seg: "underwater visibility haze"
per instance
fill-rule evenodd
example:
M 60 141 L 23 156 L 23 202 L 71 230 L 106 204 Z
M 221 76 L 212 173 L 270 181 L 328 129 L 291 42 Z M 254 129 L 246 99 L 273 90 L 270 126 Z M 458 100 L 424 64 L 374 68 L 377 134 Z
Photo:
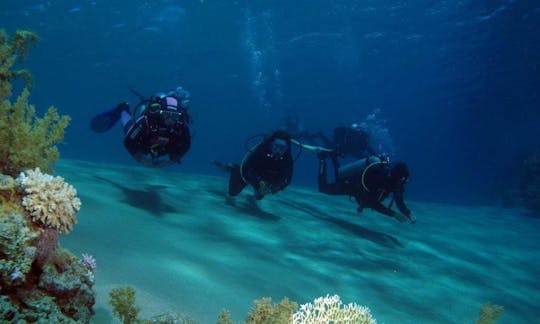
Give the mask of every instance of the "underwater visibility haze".
M 112 288 L 129 285 L 136 288 L 142 314 L 149 317 L 167 312 L 180 312 L 200 323 L 215 323 L 220 309 L 230 309 L 233 320 L 243 321 L 252 301 L 270 295 L 275 302 L 286 296 L 302 304 L 321 296 L 339 294 L 344 303 L 355 302 L 370 308 L 372 316 L 382 323 L 473 323 L 484 302 L 503 306 L 501 323 L 535 323 L 540 317 L 540 285 L 537 279 L 540 215 L 540 2 L 523 0 L 297 0 L 199 0 L 113 1 L 91 0 L 26 1 L 1 0 L 0 27 L 10 35 L 21 29 L 33 31 L 41 38 L 18 65 L 31 71 L 33 85 L 29 101 L 41 116 L 50 105 L 72 118 L 62 143 L 58 145 L 61 157 L 55 171 L 76 187 L 82 204 L 72 233 L 61 238 L 62 245 L 79 253 L 92 253 L 97 259 L 94 323 L 114 322 L 108 295 Z M 333 128 L 356 123 L 369 130 L 371 144 L 395 161 L 406 161 L 411 174 L 404 196 L 417 224 L 401 223 L 371 211 L 357 212 L 355 203 L 343 196 L 330 197 L 317 191 L 318 159 L 314 153 L 293 148 L 294 170 L 291 187 L 255 203 L 248 199 L 227 197 L 227 177 L 212 161 L 240 162 L 255 136 L 283 128 L 292 115 L 302 131 L 332 135 Z M 103 133 L 91 132 L 90 119 L 124 101 L 134 106 L 144 97 L 180 87 L 190 92 L 191 147 L 180 164 L 161 169 L 142 168 L 124 148 L 120 124 Z M 24 81 L 15 78 L 13 100 L 23 89 Z

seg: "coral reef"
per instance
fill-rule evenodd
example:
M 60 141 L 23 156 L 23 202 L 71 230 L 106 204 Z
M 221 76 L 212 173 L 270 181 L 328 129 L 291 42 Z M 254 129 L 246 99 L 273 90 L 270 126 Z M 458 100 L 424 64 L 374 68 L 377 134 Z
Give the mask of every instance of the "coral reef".
M 480 310 L 480 315 L 477 321 L 476 320 L 476 324 L 493 324 L 497 322 L 501 316 L 504 309 L 505 308 L 499 305 L 492 304 L 489 302 L 485 304 L 484 304 Z
M 76 196 L 76 190 L 60 178 L 41 173 L 39 168 L 49 171 L 59 155 L 55 144 L 62 140 L 69 120 L 68 116 L 60 116 L 52 106 L 42 118 L 36 118 L 34 107 L 28 104 L 30 74 L 25 70 L 12 70 L 14 64 L 22 62 L 30 46 L 38 39 L 32 32 L 18 31 L 9 40 L 5 32 L 0 31 L 0 259 L 0 323 L 90 323 L 95 297 L 92 287 L 94 283 L 95 260 L 87 256 L 80 260 L 68 251 L 58 246 L 58 232 L 68 233 L 76 221 L 75 214 L 80 209 L 80 201 Z M 14 104 L 9 101 L 12 90 L 12 81 L 19 76 L 26 80 L 26 86 Z M 22 172 L 16 180 L 12 178 Z
M 13 212 L 0 214 L 0 322 L 33 322 L 39 320 L 54 323 L 68 323 L 73 322 L 88 323 L 93 313 L 92 307 L 96 301 L 92 289 L 94 275 L 83 262 L 69 252 L 57 246 L 56 231 L 51 229 L 45 230 L 34 224 L 23 214 Z
M 12 69 L 15 63 L 24 61 L 25 58 L 29 50 L 35 42 L 39 39 L 37 35 L 29 31 L 22 30 L 16 31 L 14 35 L 9 40 L 8 36 L 4 30 L 0 30 L 0 98 L 2 102 L 11 95 L 12 87 L 11 81 L 19 77 L 23 78 L 26 82 L 26 87 L 31 87 L 31 78 L 29 72 L 23 69 L 19 70 L 14 70 Z
M 231 315 L 229 311 L 225 309 L 223 309 L 218 315 L 217 324 L 234 324 L 234 322 L 231 318 Z
M 127 286 L 129 287 L 122 287 L 116 288 L 110 291 L 110 300 L 109 302 L 112 307 L 113 314 L 118 317 L 125 324 L 135 323 L 137 319 L 140 309 L 135 306 L 135 288 Z
M 33 261 L 36 254 L 37 248 L 30 244 L 39 236 L 39 233 L 31 230 L 28 226 L 27 220 L 19 214 L 10 213 L 0 216 L 0 293 L 2 287 L 22 284 L 30 270 Z
M 68 126 L 70 119 L 68 116 L 60 116 L 54 107 L 50 107 L 45 114 L 43 118 L 36 117 L 34 107 L 28 103 L 29 91 L 25 88 L 14 104 L 7 100 L 3 100 L 0 104 L 0 137 L 2 140 L 0 143 L 0 173 L 6 174 L 14 176 L 25 169 L 38 167 L 47 172 L 51 171 L 52 164 L 59 158 L 59 151 L 55 145 L 63 140 L 65 128 Z
M 135 296 L 136 292 L 134 288 L 129 286 L 124 287 L 120 287 L 112 289 L 109 294 L 110 298 L 109 303 L 112 307 L 113 314 L 119 318 L 122 323 L 127 324 L 137 323 L 142 324 L 195 324 L 195 321 L 185 316 L 171 313 L 169 314 L 163 314 L 153 317 L 150 319 L 139 319 L 138 316 L 140 309 L 135 304 Z
M 79 199 L 76 195 L 77 193 L 74 187 L 66 183 L 62 177 L 54 177 L 50 175 L 41 173 L 40 168 L 35 169 L 22 172 L 16 180 L 22 187 L 24 191 L 24 196 L 22 199 L 22 205 L 29 214 L 32 220 L 47 228 L 52 228 L 57 230 L 62 233 L 69 233 L 76 220 L 75 214 L 80 209 L 81 203 Z
M 343 305 L 339 295 L 328 296 L 316 298 L 313 303 L 309 303 L 301 305 L 299 310 L 293 314 L 293 324 L 339 323 L 374 324 L 377 322 L 372 318 L 369 308 L 352 303 L 345 305 Z
M 20 172 L 29 168 L 39 167 L 47 172 L 51 172 L 51 166 L 59 158 L 59 151 L 55 145 L 63 140 L 65 129 L 68 125 L 70 120 L 69 116 L 60 116 L 55 108 L 51 106 L 42 118 L 36 116 L 34 107 L 27 102 L 30 94 L 29 88 L 31 84 L 30 74 L 25 70 L 12 70 L 15 63 L 20 62 L 24 59 L 32 44 L 36 42 L 38 38 L 35 34 L 27 31 L 17 31 L 9 41 L 5 31 L 0 31 L 0 139 L 0 173 L 15 176 Z M 12 92 L 12 81 L 19 76 L 26 80 L 26 87 L 13 104 L 10 99 Z
M 314 303 L 302 304 L 298 310 L 298 304 L 285 298 L 279 304 L 272 304 L 271 298 L 267 297 L 254 301 L 254 305 L 248 314 L 245 323 L 250 324 L 311 324 L 330 323 L 353 324 L 376 324 L 376 320 L 372 318 L 369 308 L 358 305 L 354 303 L 343 305 L 339 296 L 335 295 L 331 296 L 326 296 L 315 299 Z M 222 310 L 218 316 L 217 324 L 231 324 L 235 322 L 230 319 L 230 313 L 226 310 Z
M 285 324 L 290 323 L 293 312 L 298 308 L 298 304 L 290 301 L 286 298 L 277 304 L 272 304 L 271 298 L 267 297 L 254 301 L 254 306 L 247 315 L 246 322 L 248 324 L 278 324 L 282 323 Z
M 318 324 L 325 323 L 348 324 L 376 324 L 376 320 L 372 316 L 369 308 L 352 303 L 344 305 L 338 295 L 328 296 L 316 298 L 313 303 L 308 303 L 301 306 L 285 297 L 278 304 L 273 304 L 271 297 L 264 297 L 255 301 L 253 306 L 248 313 L 244 323 L 249 324 Z M 109 303 L 112 307 L 113 314 L 119 318 L 122 323 L 127 324 L 135 323 L 174 324 L 195 324 L 193 320 L 185 316 L 174 314 L 163 314 L 147 320 L 138 318 L 140 308 L 135 305 L 135 296 L 136 292 L 133 287 L 127 286 L 115 288 L 109 292 L 110 298 Z M 234 324 L 229 311 L 224 308 L 218 315 L 216 324 Z

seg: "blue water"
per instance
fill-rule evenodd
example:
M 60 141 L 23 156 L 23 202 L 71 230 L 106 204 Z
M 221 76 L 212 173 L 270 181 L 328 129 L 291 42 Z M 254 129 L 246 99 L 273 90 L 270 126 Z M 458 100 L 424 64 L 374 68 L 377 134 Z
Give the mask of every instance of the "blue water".
M 146 95 L 182 86 L 192 92 L 193 146 L 180 165 L 167 168 L 169 172 L 220 174 L 211 164 L 212 160 L 241 161 L 248 137 L 282 127 L 286 114 L 298 114 L 306 130 L 330 133 L 334 127 L 363 121 L 377 108 L 377 120 L 383 122 L 392 143 L 394 159 L 406 161 L 410 166 L 412 180 L 407 188 L 406 199 L 416 202 L 438 202 L 468 205 L 498 204 L 502 192 L 519 177 L 523 158 L 540 144 L 540 2 L 529 0 L 356 0 L 271 0 L 247 1 L 223 0 L 143 1 L 1 0 L 0 5 L 0 27 L 11 33 L 18 29 L 31 29 L 42 38 L 23 64 L 33 75 L 32 103 L 41 114 L 51 105 L 72 118 L 64 143 L 59 147 L 62 157 L 109 164 L 137 165 L 122 145 L 122 131 L 119 125 L 104 135 L 92 133 L 88 125 L 92 116 L 125 100 L 135 105 L 138 100 L 127 87 Z M 316 158 L 305 151 L 296 162 L 293 185 L 316 188 Z M 440 225 L 432 227 L 429 236 L 445 236 L 447 223 L 443 212 Z M 410 232 L 396 223 L 396 231 Z M 530 233 L 526 238 L 537 246 Z M 23 84 L 17 81 L 16 94 Z
M 529 149 L 538 143 L 540 65 L 540 2 L 518 0 L 462 1 L 175 1 L 25 1 L 3 0 L 0 6 L 0 26 L 11 32 L 19 28 L 31 29 L 40 35 L 41 40 L 31 53 L 26 64 L 34 75 L 35 87 L 31 99 L 40 112 L 50 105 L 74 117 L 61 150 L 63 157 L 111 163 L 135 164 L 122 147 L 120 127 L 104 135 L 91 134 L 87 125 L 91 116 L 125 99 L 133 104 L 138 100 L 126 88 L 130 85 L 145 95 L 182 85 L 193 93 L 194 137 L 192 149 L 181 164 L 170 171 L 215 173 L 209 162 L 214 159 L 237 161 L 243 154 L 245 138 L 280 127 L 286 114 L 292 112 L 299 114 L 308 130 L 330 132 L 335 126 L 363 120 L 373 109 L 380 108 L 396 147 L 396 157 L 409 163 L 413 179 L 407 194 L 415 199 L 468 203 L 493 202 L 512 174 L 512 169 Z M 315 158 L 305 153 L 298 162 L 294 182 L 300 185 L 315 185 Z

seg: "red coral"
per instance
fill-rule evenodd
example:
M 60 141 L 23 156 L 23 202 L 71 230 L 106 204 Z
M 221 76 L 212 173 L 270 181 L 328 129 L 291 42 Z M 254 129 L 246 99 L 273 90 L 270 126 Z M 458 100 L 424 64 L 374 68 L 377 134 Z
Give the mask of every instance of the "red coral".
M 58 238 L 58 232 L 53 229 L 45 229 L 42 233 L 38 240 L 36 244 L 37 251 L 36 252 L 36 261 L 38 266 L 42 267 L 49 259 L 54 252 L 57 246 Z

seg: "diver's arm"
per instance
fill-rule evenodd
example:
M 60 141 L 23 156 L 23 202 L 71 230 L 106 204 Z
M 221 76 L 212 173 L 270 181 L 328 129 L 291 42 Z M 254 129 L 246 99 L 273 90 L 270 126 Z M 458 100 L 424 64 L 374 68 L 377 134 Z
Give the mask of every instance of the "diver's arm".
M 240 166 L 240 172 L 242 177 L 245 182 L 251 185 L 256 188 L 258 188 L 261 180 L 263 180 L 262 177 L 256 168 L 258 160 L 258 155 L 256 151 L 248 152 Z
M 394 217 L 396 216 L 396 213 L 392 210 L 389 208 L 388 208 L 381 203 L 380 202 L 376 202 L 371 208 L 374 210 L 387 216 Z
M 396 205 L 401 213 L 406 216 L 410 219 L 411 217 L 411 212 L 409 208 L 406 205 L 404 201 L 403 195 L 403 191 L 397 191 L 395 192 L 394 193 L 394 200 L 396 203 Z
M 334 144 L 321 130 L 314 135 L 314 137 L 316 136 L 321 139 L 322 143 L 323 141 L 323 146 L 327 147 L 328 148 L 333 148 Z

